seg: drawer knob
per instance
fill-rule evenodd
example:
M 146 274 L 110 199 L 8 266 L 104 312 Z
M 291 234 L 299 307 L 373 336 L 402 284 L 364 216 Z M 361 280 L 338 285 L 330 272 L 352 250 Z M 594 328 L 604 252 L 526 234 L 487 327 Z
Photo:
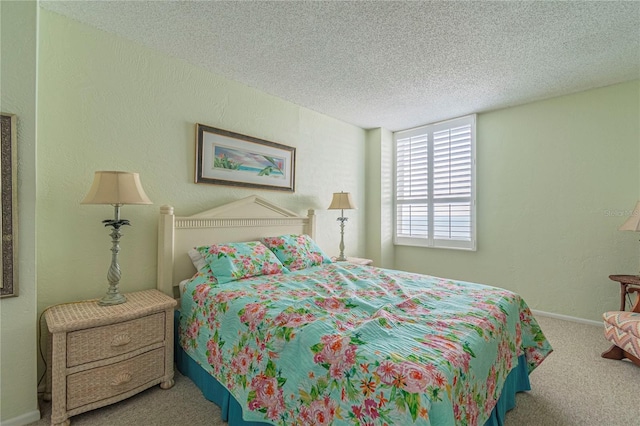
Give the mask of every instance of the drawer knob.
M 131 342 L 131 338 L 129 334 L 127 333 L 117 334 L 111 341 L 111 346 L 116 347 L 124 346 L 130 343 Z
M 128 372 L 122 372 L 117 374 L 114 378 L 111 383 L 111 386 L 119 386 L 128 383 L 132 378 L 132 374 Z

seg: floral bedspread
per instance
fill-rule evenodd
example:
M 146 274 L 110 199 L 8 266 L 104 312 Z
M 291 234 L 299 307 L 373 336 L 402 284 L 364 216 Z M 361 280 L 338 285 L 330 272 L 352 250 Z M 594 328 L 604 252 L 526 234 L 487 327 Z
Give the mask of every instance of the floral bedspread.
M 499 288 L 402 272 L 342 263 L 333 263 L 284 274 L 255 277 L 220 285 L 212 284 L 206 273 L 197 274 L 187 286 L 181 304 L 180 343 L 187 353 L 229 390 L 243 407 L 245 419 L 280 425 L 483 425 L 499 398 L 506 376 L 517 364 L 519 355 L 525 355 L 531 372 L 552 350 L 526 304 L 519 295 Z

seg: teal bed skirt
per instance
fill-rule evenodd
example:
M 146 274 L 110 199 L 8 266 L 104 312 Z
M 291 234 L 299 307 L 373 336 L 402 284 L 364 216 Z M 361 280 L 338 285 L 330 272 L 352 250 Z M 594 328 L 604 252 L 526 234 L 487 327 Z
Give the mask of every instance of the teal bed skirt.
M 191 379 L 202 392 L 204 397 L 220 407 L 222 420 L 227 422 L 231 426 L 264 426 L 268 423 L 247 421 L 243 420 L 242 409 L 240 405 L 224 386 L 223 386 L 186 353 L 178 343 L 178 337 L 179 311 L 175 311 L 174 321 L 175 349 L 174 353 L 176 365 L 179 372 Z M 516 393 L 530 390 L 530 384 L 525 356 L 521 355 L 517 366 L 512 370 L 508 376 L 497 404 L 484 426 L 504 426 L 506 412 L 514 408 L 516 404 Z

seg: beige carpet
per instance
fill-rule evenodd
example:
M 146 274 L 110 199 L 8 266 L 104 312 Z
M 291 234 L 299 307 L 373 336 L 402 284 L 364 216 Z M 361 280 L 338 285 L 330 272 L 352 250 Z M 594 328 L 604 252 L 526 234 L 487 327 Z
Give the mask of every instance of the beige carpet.
M 518 394 L 516 408 L 507 414 L 506 426 L 640 426 L 640 368 L 628 362 L 607 360 L 600 357 L 601 352 L 610 346 L 603 336 L 603 328 L 545 317 L 538 317 L 542 329 L 554 348 L 554 352 L 531 375 L 532 391 Z M 118 426 L 125 425 L 164 425 L 215 426 L 227 424 L 220 420 L 220 410 L 212 403 L 205 400 L 200 392 L 190 380 L 177 373 L 176 384 L 171 390 L 165 391 L 155 387 L 122 402 L 73 417 L 72 425 Z M 43 418 L 31 426 L 44 426 L 50 423 L 50 403 L 44 403 L 41 407 Z
M 518 394 L 516 408 L 507 414 L 506 425 L 547 426 L 555 425 L 562 426 L 636 426 L 640 425 L 640 368 L 627 361 L 617 361 L 601 358 L 600 354 L 611 346 L 603 337 L 603 327 L 587 325 L 544 317 L 537 317 L 542 329 L 554 348 L 554 352 L 530 375 L 532 391 Z

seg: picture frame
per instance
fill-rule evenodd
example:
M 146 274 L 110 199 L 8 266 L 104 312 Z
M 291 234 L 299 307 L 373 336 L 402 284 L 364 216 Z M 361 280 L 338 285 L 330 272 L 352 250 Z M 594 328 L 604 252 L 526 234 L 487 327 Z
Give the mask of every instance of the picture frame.
M 16 115 L 0 112 L 0 131 L 1 135 L 0 142 L 0 201 L 2 213 L 1 226 L 2 231 L 1 248 L 1 269 L 0 298 L 18 296 L 17 243 L 17 220 L 18 216 L 17 207 L 17 150 Z
M 196 124 L 196 150 L 195 183 L 202 183 L 291 192 L 295 192 L 295 160 L 296 148 L 201 124 Z

